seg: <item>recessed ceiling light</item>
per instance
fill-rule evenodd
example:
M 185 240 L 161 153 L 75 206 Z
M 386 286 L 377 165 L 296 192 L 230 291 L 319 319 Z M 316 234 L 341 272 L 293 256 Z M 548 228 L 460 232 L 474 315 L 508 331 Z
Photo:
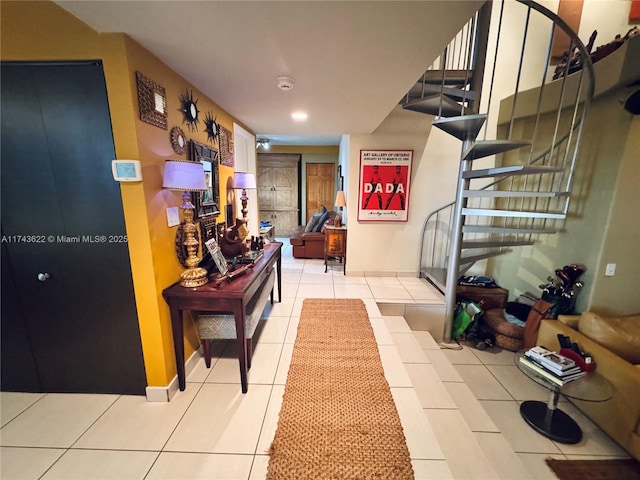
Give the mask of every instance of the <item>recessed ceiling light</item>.
M 307 120 L 308 116 L 307 113 L 303 112 L 294 112 L 291 116 L 294 120 L 298 121 L 302 121 Z

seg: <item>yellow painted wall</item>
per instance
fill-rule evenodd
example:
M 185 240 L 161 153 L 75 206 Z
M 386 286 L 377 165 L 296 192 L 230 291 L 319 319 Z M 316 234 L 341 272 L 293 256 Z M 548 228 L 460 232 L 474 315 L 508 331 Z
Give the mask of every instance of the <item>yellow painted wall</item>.
M 210 111 L 219 123 L 231 131 L 236 120 L 154 56 L 124 34 L 99 34 L 51 2 L 23 2 L 3 1 L 1 11 L 1 42 L 0 59 L 5 60 L 75 60 L 98 59 L 103 61 L 117 159 L 139 159 L 142 165 L 143 183 L 122 184 L 121 189 L 147 380 L 149 386 L 167 386 L 176 373 L 169 310 L 162 297 L 162 290 L 177 280 L 182 269 L 176 258 L 174 244 L 176 227 L 167 227 L 166 208 L 181 205 L 180 192 L 162 190 L 163 167 L 166 159 L 186 158 L 175 153 L 170 145 L 169 131 L 174 126 L 181 126 L 187 138 L 208 144 L 202 120 Z M 135 71 L 140 72 L 166 89 L 168 129 L 164 130 L 139 120 Z M 188 91 L 196 98 L 201 120 L 197 131 L 189 132 L 180 110 L 180 96 Z M 190 356 L 198 346 L 197 335 L 189 318 L 185 322 L 185 356 Z M 233 168 L 220 166 L 220 185 L 224 186 L 233 174 Z

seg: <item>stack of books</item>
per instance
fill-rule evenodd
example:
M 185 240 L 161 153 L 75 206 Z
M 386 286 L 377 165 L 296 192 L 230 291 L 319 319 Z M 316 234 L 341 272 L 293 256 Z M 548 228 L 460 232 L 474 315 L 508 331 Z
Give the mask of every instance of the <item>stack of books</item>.
M 581 377 L 587 373 L 582 371 L 575 361 L 558 353 L 539 346 L 530 348 L 520 359 L 520 362 L 527 366 L 538 374 L 550 380 L 558 385 L 562 386 Z

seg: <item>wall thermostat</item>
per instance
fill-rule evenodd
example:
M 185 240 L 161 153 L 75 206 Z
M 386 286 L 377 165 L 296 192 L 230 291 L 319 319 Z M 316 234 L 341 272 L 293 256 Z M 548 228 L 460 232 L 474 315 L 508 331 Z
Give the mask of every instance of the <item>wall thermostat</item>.
M 112 160 L 112 172 L 115 180 L 121 182 L 137 182 L 142 181 L 140 161 L 136 160 Z

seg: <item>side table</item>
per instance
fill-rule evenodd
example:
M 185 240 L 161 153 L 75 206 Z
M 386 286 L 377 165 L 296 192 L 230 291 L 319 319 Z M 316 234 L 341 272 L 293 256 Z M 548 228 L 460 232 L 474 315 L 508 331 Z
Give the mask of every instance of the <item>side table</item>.
M 346 259 L 347 237 L 347 227 L 326 226 L 325 231 L 324 258 L 325 264 L 325 274 L 327 271 L 329 258 L 340 258 L 343 264 L 343 274 L 346 275 Z
M 571 444 L 577 444 L 582 438 L 582 432 L 579 426 L 569 415 L 557 408 L 558 399 L 561 394 L 566 397 L 589 402 L 601 402 L 609 400 L 614 395 L 614 387 L 609 381 L 595 371 L 588 374 L 578 379 L 561 386 L 546 378 L 524 364 L 520 362 L 520 358 L 525 354 L 526 350 L 521 350 L 515 354 L 514 361 L 518 369 L 533 381 L 550 391 L 550 396 L 548 402 L 534 401 L 524 401 L 520 406 L 520 414 L 529 426 L 544 436 L 560 443 Z

